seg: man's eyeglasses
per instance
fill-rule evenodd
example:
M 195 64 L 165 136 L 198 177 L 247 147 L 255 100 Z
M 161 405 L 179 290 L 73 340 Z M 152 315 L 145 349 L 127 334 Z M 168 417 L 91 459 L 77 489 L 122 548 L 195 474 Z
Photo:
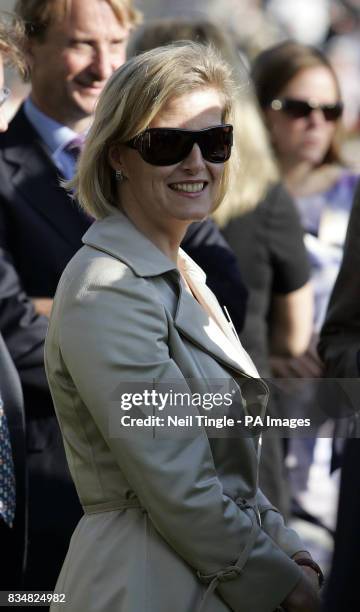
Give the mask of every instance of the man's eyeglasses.
M 277 111 L 281 111 L 291 118 L 295 119 L 307 117 L 315 110 L 321 110 L 326 121 L 336 121 L 342 116 L 343 110 L 343 105 L 341 101 L 334 104 L 320 104 L 314 101 L 309 101 L 293 98 L 282 98 L 280 99 L 274 99 L 270 104 L 270 108 Z
M 224 124 L 211 127 L 196 131 L 184 129 L 170 128 L 151 128 L 147 129 L 134 138 L 125 143 L 128 146 L 137 150 L 140 154 L 143 160 L 152 165 L 161 166 L 173 165 L 182 161 L 189 155 L 195 143 L 199 146 L 203 158 L 207 161 L 213 163 L 224 163 L 230 158 L 233 141 L 233 126 L 229 124 Z
M 0 89 L 0 107 L 2 106 L 9 97 L 11 93 L 10 89 L 6 88 L 7 87 L 3 87 L 1 88 Z

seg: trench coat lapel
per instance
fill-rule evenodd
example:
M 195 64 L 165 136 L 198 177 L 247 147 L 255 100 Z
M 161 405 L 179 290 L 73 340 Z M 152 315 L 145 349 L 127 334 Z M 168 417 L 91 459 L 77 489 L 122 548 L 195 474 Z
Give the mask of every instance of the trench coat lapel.
M 179 333 L 201 348 L 222 364 L 240 374 L 255 378 L 260 378 L 256 368 L 236 337 L 224 315 L 215 297 L 206 285 L 206 276 L 199 266 L 180 248 L 179 255 L 188 282 L 194 294 L 190 294 L 185 288 L 176 265 L 167 257 L 131 223 L 129 219 L 119 211 L 114 211 L 114 214 L 93 224 L 83 237 L 83 243 L 108 253 L 126 263 L 136 275 L 144 278 L 162 276 L 174 279 L 178 287 L 178 300 L 174 320 L 174 324 Z M 207 305 L 214 318 L 199 304 L 195 297 Z

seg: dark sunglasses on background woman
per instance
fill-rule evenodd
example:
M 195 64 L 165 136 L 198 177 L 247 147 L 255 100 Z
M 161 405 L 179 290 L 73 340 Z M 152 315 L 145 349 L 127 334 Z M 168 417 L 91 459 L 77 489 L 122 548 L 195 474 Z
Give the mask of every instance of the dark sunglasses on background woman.
M 315 110 L 321 110 L 326 121 L 335 121 L 339 119 L 343 112 L 343 105 L 341 101 L 334 104 L 320 104 L 314 101 L 310 101 L 293 98 L 281 98 L 272 100 L 269 106 L 274 110 L 281 111 L 291 118 L 295 119 L 307 117 Z

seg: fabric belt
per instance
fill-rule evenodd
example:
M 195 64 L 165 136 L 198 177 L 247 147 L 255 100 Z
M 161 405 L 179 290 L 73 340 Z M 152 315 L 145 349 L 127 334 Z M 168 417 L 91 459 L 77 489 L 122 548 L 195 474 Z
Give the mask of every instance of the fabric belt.
M 142 506 L 138 500 L 129 500 L 122 499 L 118 500 L 112 500 L 105 502 L 95 503 L 97 504 L 82 505 L 85 514 L 92 514 L 122 510 L 133 508 L 138 508 L 144 510 L 143 506 Z

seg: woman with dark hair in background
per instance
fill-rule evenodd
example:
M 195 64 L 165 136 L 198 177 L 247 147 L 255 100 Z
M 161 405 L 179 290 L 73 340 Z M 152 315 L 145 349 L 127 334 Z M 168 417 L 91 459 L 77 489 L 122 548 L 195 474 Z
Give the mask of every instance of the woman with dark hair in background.
M 339 269 L 347 226 L 357 179 L 357 175 L 344 164 L 341 156 L 342 126 L 341 119 L 343 107 L 338 81 L 334 71 L 324 54 L 316 48 L 288 41 L 262 52 L 255 60 L 252 71 L 255 88 L 285 184 L 295 200 L 305 232 L 305 243 L 310 259 L 316 302 L 314 328 L 317 333 L 324 319 L 329 296 Z
M 314 336 L 309 349 L 305 355 L 298 360 L 273 362 L 279 375 L 309 379 L 322 376 L 322 365 L 316 353 L 317 336 L 324 320 L 329 298 L 341 263 L 345 237 L 358 175 L 345 165 L 341 156 L 343 103 L 336 74 L 325 55 L 317 48 L 290 41 L 286 41 L 260 53 L 253 64 L 252 75 L 258 99 L 285 184 L 294 198 L 305 233 L 305 243 L 310 263 L 315 300 L 315 309 L 313 327 Z M 291 444 L 291 453 L 294 457 L 296 466 L 293 473 L 294 488 L 300 505 L 306 504 L 309 471 L 314 450 L 315 439 L 294 439 Z M 312 383 L 304 383 L 296 412 L 311 416 L 320 399 Z M 324 521 L 331 521 L 327 507 L 324 511 Z

